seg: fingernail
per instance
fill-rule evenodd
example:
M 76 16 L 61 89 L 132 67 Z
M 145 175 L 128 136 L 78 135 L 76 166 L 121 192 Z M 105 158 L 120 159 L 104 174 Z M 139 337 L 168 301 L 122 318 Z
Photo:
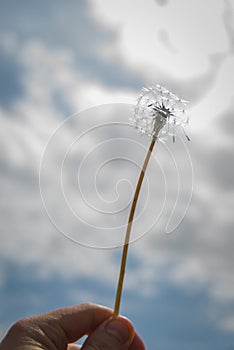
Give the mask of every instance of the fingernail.
M 125 344 L 129 339 L 133 330 L 131 330 L 130 325 L 128 326 L 124 320 L 124 319 L 117 318 L 113 318 L 107 323 L 106 328 L 106 332 L 115 337 L 116 337 L 121 344 Z

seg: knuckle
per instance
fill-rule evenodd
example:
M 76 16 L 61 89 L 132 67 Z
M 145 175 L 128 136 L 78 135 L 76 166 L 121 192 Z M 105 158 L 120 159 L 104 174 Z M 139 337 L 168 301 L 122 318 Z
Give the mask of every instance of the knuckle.
M 8 334 L 12 335 L 21 333 L 21 334 L 26 332 L 28 328 L 28 323 L 27 319 L 23 319 L 21 320 L 20 320 L 13 324 L 10 329 L 8 333 Z

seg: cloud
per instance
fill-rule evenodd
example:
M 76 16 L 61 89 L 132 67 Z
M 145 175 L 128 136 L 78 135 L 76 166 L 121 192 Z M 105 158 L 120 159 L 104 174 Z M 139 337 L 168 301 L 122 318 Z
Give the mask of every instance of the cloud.
M 230 53 L 232 53 L 233 55 L 234 49 L 234 25 L 233 27 L 234 11 L 233 4 L 231 1 L 227 0 L 225 2 L 225 6 L 223 14 L 223 18 L 224 24 L 227 34 L 229 41 L 230 49 Z
M 39 45 L 43 51 L 43 46 L 50 48 L 51 52 L 54 52 L 54 65 L 56 65 L 56 52 L 68 56 L 72 57 L 74 71 L 79 71 L 79 77 L 83 80 L 89 80 L 98 85 L 121 88 L 125 85 L 126 89 L 143 85 L 142 77 L 136 72 L 126 68 L 121 61 L 114 57 L 106 57 L 103 54 L 106 43 L 113 44 L 115 40 L 115 32 L 106 29 L 94 22 L 90 14 L 89 3 L 81 0 L 78 4 L 75 0 L 68 6 L 61 2 L 51 4 L 45 7 L 43 3 L 35 6 L 25 0 L 20 4 L 15 0 L 9 7 L 7 3 L 2 10 L 4 18 L 1 24 L 0 46 L 2 46 L 2 59 L 7 59 L 7 65 L 2 73 L 2 84 L 5 84 L 5 91 L 8 91 L 7 96 L 4 100 L 16 97 L 15 94 L 19 92 L 25 72 L 19 61 L 18 53 L 13 47 L 17 46 L 23 56 L 22 50 L 27 48 L 28 61 L 33 65 L 33 59 L 30 60 L 30 53 L 29 44 L 34 45 L 34 50 L 38 50 L 38 55 L 32 53 L 34 58 L 34 64 L 38 67 L 37 72 L 41 71 L 38 65 L 41 58 L 39 51 Z M 57 104 L 59 100 L 62 108 L 68 108 L 68 106 L 63 104 L 63 95 L 57 95 Z M 14 72 L 14 79 L 12 79 L 12 72 Z M 12 11 L 12 5 L 14 8 L 14 14 Z M 13 15 L 17 12 L 17 16 Z
M 234 131 L 234 126 L 233 113 L 234 107 L 232 102 L 229 107 L 229 104 L 223 114 L 217 118 L 217 122 L 216 127 L 219 133 L 221 138 L 223 139 L 225 138 L 228 144 L 233 140 L 232 138 Z
M 228 49 L 228 42 L 222 20 L 220 16 L 223 10 L 223 4 L 220 0 L 213 1 L 204 8 L 203 2 L 193 1 L 188 5 L 186 1 L 181 2 L 175 1 L 168 4 L 169 6 L 158 8 L 153 0 L 149 1 L 137 0 L 132 7 L 132 1 L 124 2 L 120 0 L 117 4 L 113 1 L 91 1 L 93 13 L 99 22 L 103 21 L 109 28 L 114 29 L 118 32 L 118 46 L 119 54 L 129 66 L 133 66 L 143 71 L 146 76 L 148 71 L 148 77 L 157 76 L 160 80 L 162 76 L 162 71 L 175 79 L 188 79 L 204 73 L 209 69 L 209 55 L 226 53 Z M 170 53 L 163 42 L 157 39 L 162 30 L 170 39 L 173 44 L 174 50 Z M 213 36 L 217 39 L 212 40 Z
M 156 0 L 154 1 L 160 5 L 160 6 L 164 6 L 168 4 L 169 2 L 169 0 Z
M 64 277 L 76 274 L 78 269 L 80 274 L 96 276 L 97 272 L 93 272 L 93 266 L 100 267 L 106 264 L 106 259 L 110 259 L 101 254 L 92 254 L 92 258 L 85 264 L 81 263 L 85 258 L 87 252 L 72 255 L 71 251 L 77 252 L 77 246 L 70 243 L 66 254 L 66 240 L 56 232 L 45 213 L 42 204 L 38 184 L 38 175 L 40 158 L 49 136 L 64 116 L 54 98 L 54 91 L 60 92 L 71 105 L 71 94 L 76 84 L 76 76 L 73 71 L 70 56 L 63 52 L 52 52 L 39 42 L 31 42 L 18 52 L 21 62 L 25 66 L 24 87 L 24 99 L 15 102 L 14 111 L 10 113 L 3 109 L 1 115 L 1 122 L 5 131 L 1 138 L 2 151 L 1 156 L 1 169 L 3 186 L 1 190 L 2 221 L 3 229 L 1 234 L 3 243 L 1 246 L 2 258 L 24 264 L 30 264 L 38 266 L 38 275 L 41 279 L 57 271 Z M 55 148 L 54 161 L 59 153 L 59 149 L 66 150 L 67 145 L 77 133 L 69 124 L 64 130 L 60 142 L 62 147 Z M 51 186 L 55 178 L 54 162 L 52 162 L 47 175 L 47 186 Z M 108 264 L 109 268 L 107 274 L 112 276 L 115 262 Z M 86 85 L 95 96 L 96 90 L 90 83 Z M 60 210 L 59 203 L 54 203 L 59 212 Z M 75 100 L 74 107 L 78 108 L 78 104 Z M 58 245 L 56 251 L 53 250 L 56 244 Z M 26 250 L 27 254 L 20 254 Z M 49 264 L 46 256 L 51 260 Z M 75 269 L 69 267 L 77 265 Z M 73 263 L 75 255 L 76 264 Z M 39 63 L 41 68 L 38 73 Z M 102 90 L 98 86 L 97 91 Z M 109 97 L 115 99 L 114 95 Z M 110 278 L 106 276 L 106 281 Z
M 234 333 L 234 318 L 232 317 L 228 318 L 226 318 L 222 323 L 221 321 L 221 326 L 224 331 Z

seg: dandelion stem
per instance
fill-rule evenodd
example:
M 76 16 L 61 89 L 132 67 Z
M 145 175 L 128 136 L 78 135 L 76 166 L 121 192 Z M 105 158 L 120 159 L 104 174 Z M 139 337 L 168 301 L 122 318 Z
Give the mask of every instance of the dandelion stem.
M 114 314 L 116 317 L 119 313 L 120 303 L 122 292 L 124 278 L 127 259 L 128 250 L 129 246 L 131 229 L 133 221 L 135 211 L 141 187 L 144 177 L 149 160 L 155 144 L 157 138 L 153 138 L 151 142 L 140 174 L 136 188 L 130 212 L 126 231 L 124 244 L 122 252 L 122 254 L 120 270 L 118 283 L 116 295 L 115 299 Z

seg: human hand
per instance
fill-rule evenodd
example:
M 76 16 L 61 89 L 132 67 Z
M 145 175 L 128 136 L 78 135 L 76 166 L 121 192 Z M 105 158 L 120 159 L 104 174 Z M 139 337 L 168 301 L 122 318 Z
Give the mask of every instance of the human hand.
M 114 317 L 111 309 L 95 304 L 87 303 L 72 307 L 60 309 L 41 315 L 21 320 L 14 324 L 0 344 L 0 350 L 96 350 L 144 350 L 145 348 L 141 339 L 135 331 L 133 326 L 130 321 L 125 318 L 120 316 Z M 82 347 L 73 343 L 85 335 L 89 335 Z

